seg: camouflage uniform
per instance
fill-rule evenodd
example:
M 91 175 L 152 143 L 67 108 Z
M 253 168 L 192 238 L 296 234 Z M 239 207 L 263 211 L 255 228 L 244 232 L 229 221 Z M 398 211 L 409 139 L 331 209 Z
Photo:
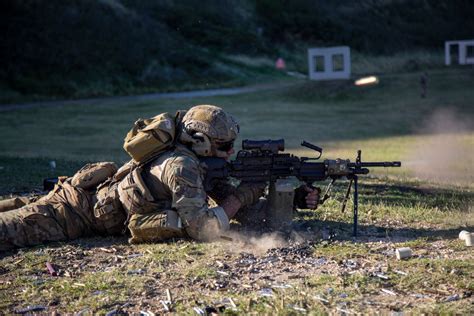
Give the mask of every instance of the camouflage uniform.
M 125 165 L 126 176 L 118 182 L 111 178 L 100 186 L 96 194 L 72 185 L 71 178 L 62 180 L 47 196 L 20 208 L 0 213 L 0 250 L 36 245 L 49 241 L 61 241 L 90 236 L 119 234 L 124 231 L 127 214 L 129 218 L 129 228 L 132 235 L 130 242 L 159 241 L 175 237 L 189 236 L 196 239 L 207 239 L 210 232 L 203 227 L 218 228 L 229 223 L 224 213 L 217 221 L 207 204 L 207 196 L 202 184 L 204 170 L 200 165 L 198 158 L 184 146 L 178 145 L 174 150 L 165 152 L 146 166 L 141 168 L 135 168 L 130 172 L 130 165 Z M 188 222 L 198 219 L 199 225 L 195 227 L 189 227 Z
M 3 208 L 0 208 L 0 251 L 20 247 L 37 245 L 49 241 L 60 241 L 95 235 L 106 235 L 117 234 L 122 231 L 126 216 L 122 209 L 118 209 L 112 221 L 104 221 L 94 216 L 94 206 L 98 200 L 91 187 L 75 182 L 75 177 L 67 179 L 63 176 L 52 191 L 47 195 L 33 202 L 16 209 L 10 209 L 16 204 L 12 201 L 17 201 L 17 205 L 21 205 L 16 197 L 9 203 L 3 203 Z M 110 162 L 87 165 L 76 174 L 81 174 L 91 166 L 110 166 Z M 87 181 L 91 179 L 82 178 Z M 95 189 L 96 184 L 92 183 Z
M 190 127 L 203 129 L 204 134 L 187 134 L 171 149 L 160 154 L 151 161 L 143 165 L 127 163 L 118 170 L 109 163 L 98 163 L 85 166 L 72 178 L 62 179 L 48 195 L 32 203 L 17 209 L 0 212 L 0 251 L 20 247 L 36 245 L 48 241 L 60 241 L 89 236 L 118 234 L 124 232 L 127 224 L 131 234 L 130 243 L 160 241 L 175 237 L 189 236 L 198 240 L 207 240 L 229 227 L 229 219 L 222 207 L 208 207 L 208 193 L 219 205 L 228 195 L 234 195 L 244 207 L 257 200 L 262 191 L 243 187 L 237 189 L 224 183 L 219 184 L 212 192 L 205 192 L 203 185 L 205 171 L 196 154 L 216 155 L 225 154 L 214 148 L 216 141 L 233 141 L 237 133 L 231 128 L 227 130 L 228 125 L 237 126 L 231 117 L 227 117 L 220 108 L 209 106 L 198 106 L 198 111 L 189 110 Z M 22 201 L 13 201 L 10 205 L 21 205 Z
M 215 209 L 208 207 L 208 195 L 204 189 L 203 182 L 205 171 L 196 155 L 183 145 L 177 145 L 173 151 L 168 151 L 161 155 L 142 170 L 136 169 L 119 184 L 119 192 L 120 200 L 130 216 L 129 228 L 132 236 L 129 242 L 159 241 L 175 237 L 189 236 L 198 240 L 205 240 L 210 238 L 221 229 L 226 229 L 229 224 L 229 220 L 223 210 L 216 214 Z M 196 225 L 190 225 L 193 221 Z

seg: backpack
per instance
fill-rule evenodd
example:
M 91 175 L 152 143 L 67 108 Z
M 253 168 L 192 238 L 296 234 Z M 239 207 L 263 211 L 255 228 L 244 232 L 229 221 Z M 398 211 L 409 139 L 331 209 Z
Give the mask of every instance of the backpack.
M 169 113 L 163 113 L 148 119 L 138 119 L 132 128 L 127 134 L 124 140 L 123 148 L 131 157 L 136 164 L 143 164 L 174 145 L 175 139 L 177 135 L 176 129 L 185 113 L 178 111 L 174 116 Z

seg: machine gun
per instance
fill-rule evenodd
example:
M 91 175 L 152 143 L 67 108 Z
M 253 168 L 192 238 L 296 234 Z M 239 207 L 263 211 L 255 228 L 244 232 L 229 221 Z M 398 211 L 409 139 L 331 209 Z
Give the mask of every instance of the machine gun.
M 319 162 L 315 161 L 321 157 L 323 149 L 304 140 L 301 145 L 315 151 L 320 154 L 313 158 L 296 156 L 288 153 L 284 153 L 284 139 L 259 141 L 253 140 L 243 140 L 242 147 L 235 159 L 229 162 L 221 158 L 208 157 L 201 159 L 207 167 L 207 173 L 204 184 L 206 190 L 211 190 L 215 180 L 230 177 L 236 178 L 243 183 L 270 183 L 270 196 L 275 188 L 276 181 L 290 177 L 295 177 L 309 186 L 318 181 L 331 180 L 320 200 L 320 204 L 324 203 L 330 196 L 330 190 L 337 179 L 345 178 L 350 181 L 342 204 L 342 210 L 344 211 L 352 186 L 354 186 L 353 197 L 353 235 L 357 237 L 358 213 L 358 176 L 370 173 L 368 168 L 377 167 L 401 167 L 401 161 L 383 162 L 362 162 L 361 150 L 358 150 L 355 162 L 345 159 L 329 159 Z M 274 203 L 278 213 L 278 205 Z

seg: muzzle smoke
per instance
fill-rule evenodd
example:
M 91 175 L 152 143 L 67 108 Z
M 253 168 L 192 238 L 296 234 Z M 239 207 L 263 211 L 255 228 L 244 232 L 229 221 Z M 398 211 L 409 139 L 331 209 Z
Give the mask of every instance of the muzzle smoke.
M 468 118 L 462 118 L 453 111 L 446 109 L 441 109 L 436 111 L 423 122 L 417 133 L 427 135 L 418 141 L 409 152 L 408 162 L 403 165 L 411 169 L 418 178 L 434 182 L 467 185 L 474 184 L 474 143 L 472 135 L 474 128 L 473 121 Z

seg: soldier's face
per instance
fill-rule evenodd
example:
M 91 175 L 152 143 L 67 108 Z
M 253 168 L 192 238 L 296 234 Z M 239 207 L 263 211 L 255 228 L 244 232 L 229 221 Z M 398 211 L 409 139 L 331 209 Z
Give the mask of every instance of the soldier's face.
M 219 155 L 224 159 L 229 160 L 233 153 L 234 154 L 235 153 L 234 146 L 234 140 L 233 140 L 231 141 L 230 141 L 222 143 L 217 143 L 217 151 L 218 149 L 221 154 Z M 222 154 L 223 152 L 224 154 L 223 156 Z
M 228 155 L 224 158 L 227 160 L 229 160 L 231 156 L 235 153 L 235 150 L 232 148 L 226 152 L 227 154 Z

